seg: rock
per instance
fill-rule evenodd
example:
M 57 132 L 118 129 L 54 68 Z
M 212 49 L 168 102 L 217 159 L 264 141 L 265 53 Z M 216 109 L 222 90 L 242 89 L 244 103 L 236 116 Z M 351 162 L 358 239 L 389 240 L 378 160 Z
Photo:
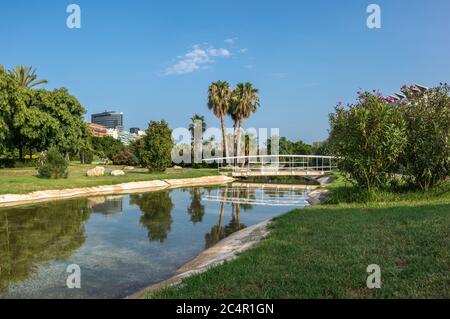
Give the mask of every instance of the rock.
M 132 170 L 136 169 L 132 166 L 127 166 L 122 169 L 124 170 Z
M 173 168 L 173 169 L 182 170 L 180 169 L 184 169 L 180 166 L 175 165 Z
M 122 170 L 113 170 L 111 173 L 112 176 L 121 176 L 125 175 L 125 172 Z
M 91 177 L 104 176 L 105 172 L 105 168 L 100 166 L 98 166 L 94 168 L 87 171 L 87 176 Z

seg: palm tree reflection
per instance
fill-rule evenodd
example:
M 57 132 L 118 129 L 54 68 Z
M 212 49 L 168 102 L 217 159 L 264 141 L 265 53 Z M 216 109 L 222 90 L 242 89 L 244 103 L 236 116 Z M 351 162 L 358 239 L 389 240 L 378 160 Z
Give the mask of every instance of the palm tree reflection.
M 247 227 L 246 225 L 241 223 L 240 220 L 241 207 L 244 207 L 244 210 L 251 208 L 252 205 L 235 203 L 231 203 L 232 212 L 230 222 L 226 225 L 224 225 L 225 208 L 227 200 L 235 198 L 239 199 L 243 196 L 248 196 L 248 194 L 244 194 L 241 190 L 237 189 L 232 189 L 226 188 L 222 190 L 222 196 L 223 198 L 220 205 L 220 210 L 218 223 L 212 227 L 210 232 L 205 235 L 205 247 L 209 248 L 213 246 L 221 240 L 238 231 L 243 229 Z
M 202 189 L 198 188 L 193 188 L 190 190 L 191 198 L 191 203 L 189 207 L 188 208 L 188 213 L 191 217 L 190 219 L 194 224 L 202 222 L 204 214 L 205 214 L 205 207 L 202 203 L 202 197 L 203 193 Z

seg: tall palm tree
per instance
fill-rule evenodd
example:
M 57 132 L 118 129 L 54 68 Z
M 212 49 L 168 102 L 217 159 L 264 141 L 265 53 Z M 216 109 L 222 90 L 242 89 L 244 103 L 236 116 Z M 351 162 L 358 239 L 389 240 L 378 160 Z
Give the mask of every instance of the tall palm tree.
M 196 114 L 190 119 L 191 121 L 191 123 L 189 125 L 189 130 L 191 133 L 192 138 L 194 138 L 194 133 L 196 126 L 197 122 L 201 122 L 202 128 L 202 133 L 205 133 L 207 127 L 204 116 L 198 115 L 200 114 Z
M 47 80 L 43 79 L 38 80 L 37 78 L 36 69 L 32 69 L 32 67 L 28 67 L 20 65 L 18 65 L 14 69 L 10 70 L 10 73 L 21 86 L 29 88 L 32 88 L 38 85 L 43 84 L 47 84 L 48 82 Z
M 240 149 L 241 135 L 243 120 L 250 117 L 252 113 L 256 112 L 256 111 L 260 104 L 258 89 L 254 88 L 252 84 L 247 82 L 248 83 L 239 83 L 236 88 L 233 92 L 232 103 L 232 107 L 230 110 L 230 114 L 235 122 L 235 138 L 234 142 L 235 146 L 235 152 L 237 156 Z
M 208 108 L 213 111 L 214 115 L 221 120 L 222 133 L 223 147 L 225 151 L 225 157 L 228 157 L 227 137 L 226 132 L 225 121 L 225 117 L 228 113 L 230 108 L 231 102 L 232 92 L 230 88 L 229 83 L 225 81 L 218 81 L 209 85 L 208 94 Z

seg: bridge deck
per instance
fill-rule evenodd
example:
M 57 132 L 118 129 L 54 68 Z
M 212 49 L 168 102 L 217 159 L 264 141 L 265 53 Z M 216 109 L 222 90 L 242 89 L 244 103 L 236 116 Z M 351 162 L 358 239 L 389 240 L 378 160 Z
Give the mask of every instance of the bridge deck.
M 267 177 L 274 176 L 292 176 L 311 177 L 313 178 L 322 176 L 326 173 L 324 171 L 308 170 L 294 170 L 282 171 L 284 170 L 276 171 L 264 171 L 244 170 L 240 170 L 238 171 L 233 171 L 232 174 L 233 177 L 264 177 L 269 176 Z

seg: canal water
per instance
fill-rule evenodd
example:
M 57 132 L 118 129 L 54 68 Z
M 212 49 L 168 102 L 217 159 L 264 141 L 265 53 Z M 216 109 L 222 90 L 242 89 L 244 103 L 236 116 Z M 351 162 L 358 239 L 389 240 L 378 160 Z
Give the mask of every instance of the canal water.
M 127 195 L 93 197 L 44 203 L 12 208 L 0 208 L 0 298 L 123 298 L 149 285 L 169 278 L 180 266 L 196 257 L 200 252 L 236 231 L 284 213 L 294 208 L 306 206 L 307 191 L 302 189 L 267 188 L 229 185 L 218 187 L 197 187 Z M 79 265 L 81 273 L 81 288 L 68 289 L 67 285 L 68 265 Z

